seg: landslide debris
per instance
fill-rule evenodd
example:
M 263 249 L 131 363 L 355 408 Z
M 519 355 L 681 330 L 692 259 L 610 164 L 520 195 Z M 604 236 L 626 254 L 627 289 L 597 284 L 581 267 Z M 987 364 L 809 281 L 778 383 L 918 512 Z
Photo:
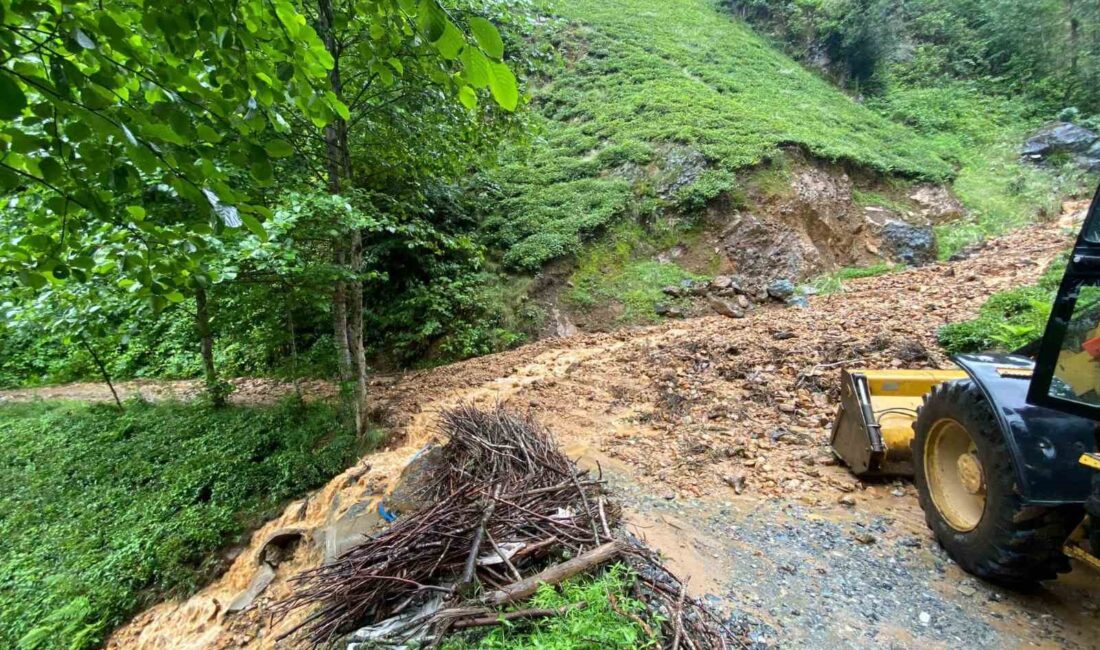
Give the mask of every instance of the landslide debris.
M 294 577 L 294 593 L 269 610 L 277 616 L 304 608 L 310 615 L 280 637 L 308 647 L 329 646 L 346 637 L 350 647 L 397 647 L 438 642 L 453 630 L 497 624 L 503 615 L 494 608 L 527 600 L 541 583 L 556 584 L 578 574 L 596 571 L 607 562 L 622 562 L 633 569 L 634 594 L 647 608 L 639 624 L 660 638 L 660 648 L 711 649 L 745 645 L 699 601 L 686 596 L 685 588 L 641 542 L 618 533 L 620 510 L 599 479 L 582 470 L 558 449 L 549 432 L 535 421 L 498 409 L 484 411 L 464 405 L 441 413 L 441 433 L 447 444 L 421 453 L 425 468 L 403 474 L 403 489 L 418 500 L 387 529 L 356 544 L 338 558 Z M 556 616 L 566 612 L 528 609 L 518 618 Z
M 410 458 L 433 437 L 440 412 L 464 402 L 487 408 L 500 404 L 531 415 L 554 430 L 557 440 L 572 455 L 591 449 L 660 499 L 676 504 L 684 496 L 724 499 L 788 499 L 832 505 L 847 494 L 858 511 L 864 507 L 860 482 L 836 465 L 826 446 L 840 368 L 848 366 L 935 367 L 948 363 L 935 344 L 935 331 L 943 323 L 972 318 L 989 294 L 1036 281 L 1050 260 L 1072 243 L 1073 220 L 1034 226 L 988 242 L 962 259 L 849 282 L 835 295 L 810 297 L 808 308 L 775 306 L 758 309 L 743 319 L 712 317 L 670 322 L 659 326 L 544 340 L 513 351 L 403 375 L 376 387 L 375 403 L 386 412 L 394 437 L 393 448 L 371 456 L 304 501 L 291 504 L 281 516 L 258 531 L 226 575 L 191 598 L 157 605 L 114 634 L 108 648 L 201 648 L 272 647 L 274 638 L 301 620 L 290 617 L 278 625 L 257 613 L 290 593 L 289 577 L 323 562 L 324 554 L 312 544 L 300 544 L 276 568 L 276 576 L 250 609 L 229 615 L 224 607 L 247 589 L 256 574 L 264 540 L 281 528 L 297 527 L 307 538 L 358 512 L 372 512 Z

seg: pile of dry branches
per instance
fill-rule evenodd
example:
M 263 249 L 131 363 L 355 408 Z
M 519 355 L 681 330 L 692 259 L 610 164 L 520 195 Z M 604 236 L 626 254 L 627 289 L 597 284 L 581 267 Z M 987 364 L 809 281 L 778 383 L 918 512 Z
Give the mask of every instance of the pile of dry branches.
M 632 566 L 638 576 L 635 594 L 661 622 L 659 632 L 640 620 L 669 649 L 725 648 L 734 638 L 708 609 L 685 595 L 684 586 L 662 566 L 655 554 L 636 542 L 614 538 L 620 510 L 606 498 L 601 479 L 579 470 L 555 445 L 547 430 L 533 421 L 499 409 L 484 411 L 467 406 L 442 413 L 442 432 L 450 441 L 441 449 L 439 470 L 418 488 L 428 505 L 399 519 L 382 534 L 366 540 L 331 563 L 296 576 L 295 594 L 275 607 L 276 616 L 306 606 L 314 609 L 291 632 L 316 645 L 334 642 L 361 625 L 372 624 L 350 636 L 380 646 L 418 641 L 436 645 L 451 630 L 494 624 L 502 618 L 496 608 L 528 599 L 542 582 L 553 584 L 616 559 Z M 521 610 L 505 615 L 511 619 L 556 615 L 557 611 Z

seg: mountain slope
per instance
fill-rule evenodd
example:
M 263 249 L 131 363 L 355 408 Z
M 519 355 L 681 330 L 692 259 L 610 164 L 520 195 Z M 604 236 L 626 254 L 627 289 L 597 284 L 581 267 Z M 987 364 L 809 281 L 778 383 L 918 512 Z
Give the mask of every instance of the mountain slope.
M 767 43 L 743 24 L 723 14 L 706 0 L 559 0 L 550 6 L 557 18 L 546 27 L 565 55 L 534 94 L 535 124 L 540 134 L 530 145 L 512 149 L 504 167 L 492 176 L 504 201 L 489 223 L 509 267 L 533 271 L 551 259 L 575 252 L 583 237 L 605 226 L 624 213 L 651 214 L 668 205 L 689 209 L 735 187 L 735 173 L 765 162 L 787 143 L 801 147 L 817 158 L 846 162 L 885 173 L 935 180 L 948 179 L 954 171 L 932 141 L 865 108 Z

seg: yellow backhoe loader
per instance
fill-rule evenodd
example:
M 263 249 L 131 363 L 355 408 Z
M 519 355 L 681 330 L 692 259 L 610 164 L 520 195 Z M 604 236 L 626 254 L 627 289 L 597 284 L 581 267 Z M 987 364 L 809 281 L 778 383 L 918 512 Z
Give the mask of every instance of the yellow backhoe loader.
M 1100 456 L 1097 452 L 1100 417 L 1100 194 L 1098 190 L 1074 247 L 1042 339 L 1035 355 L 990 353 L 959 355 L 953 359 L 956 367 L 946 370 L 892 370 L 850 369 L 842 372 L 841 403 L 830 440 L 835 452 L 857 476 L 912 476 L 927 522 L 939 543 L 962 568 L 977 576 L 1006 585 L 1022 586 L 1053 578 L 1070 568 L 1069 556 L 1100 570 Z

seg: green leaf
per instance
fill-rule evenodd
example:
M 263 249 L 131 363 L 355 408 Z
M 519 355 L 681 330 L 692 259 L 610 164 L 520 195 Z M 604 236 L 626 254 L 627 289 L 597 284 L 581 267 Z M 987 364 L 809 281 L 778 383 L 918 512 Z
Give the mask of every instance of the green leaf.
M 145 209 L 140 206 L 127 206 L 126 209 L 129 214 L 134 220 L 139 221 L 144 220 L 146 213 Z
M 347 106 L 341 101 L 337 99 L 333 99 L 333 107 L 336 112 L 342 119 L 346 121 L 350 119 L 350 112 Z
M 484 18 L 480 17 L 475 17 L 470 20 L 469 27 L 476 41 L 483 51 L 491 57 L 495 59 L 502 59 L 504 52 L 504 43 L 497 29 L 491 22 Z
M 47 182 L 56 183 L 64 176 L 64 169 L 60 163 L 53 157 L 39 160 L 39 167 L 43 177 Z
M 476 93 L 470 86 L 462 86 L 459 90 L 458 95 L 460 102 L 469 109 L 472 110 L 476 109 L 478 101 Z
M 506 64 L 492 62 L 489 66 L 489 87 L 494 100 L 503 108 L 508 111 L 514 111 L 518 104 L 519 95 L 515 76 Z
M 261 222 L 255 217 L 251 215 L 242 213 L 240 218 L 245 226 L 262 241 L 267 241 L 268 235 Z
M 186 298 L 181 292 L 177 291 L 173 291 L 166 293 L 164 297 L 169 301 L 173 303 L 181 303 Z
M 490 63 L 481 50 L 476 48 L 466 48 L 463 52 L 461 58 L 467 82 L 472 86 L 480 89 L 488 87 L 490 82 L 489 69 Z
M 201 123 L 196 126 L 196 128 L 199 138 L 206 142 L 214 144 L 221 142 L 223 137 L 220 133 L 208 125 Z
M 462 33 L 452 24 L 448 21 L 445 26 L 443 34 L 435 44 L 439 51 L 446 60 L 453 60 L 457 58 L 462 50 L 466 43 Z
M 95 264 L 94 259 L 88 256 L 79 256 L 70 260 L 70 266 L 81 269 L 90 270 L 94 268 Z
M 428 41 L 434 43 L 442 37 L 445 31 L 448 22 L 444 14 L 434 0 L 420 0 L 417 13 L 417 20 L 418 26 L 422 32 L 426 34 Z
M 273 140 L 265 143 L 264 148 L 267 154 L 274 158 L 281 158 L 293 155 L 294 149 L 292 145 L 284 140 Z
M 253 162 L 250 166 L 251 175 L 257 180 L 264 183 L 271 181 L 273 178 L 273 169 L 270 163 L 266 159 Z
M 45 286 L 48 282 L 45 276 L 39 273 L 33 272 L 24 272 L 20 274 L 22 282 L 34 289 L 39 289 Z
M 26 97 L 23 91 L 17 83 L 14 78 L 7 74 L 0 72 L 0 119 L 10 120 L 16 118 L 20 115 L 27 104 Z

